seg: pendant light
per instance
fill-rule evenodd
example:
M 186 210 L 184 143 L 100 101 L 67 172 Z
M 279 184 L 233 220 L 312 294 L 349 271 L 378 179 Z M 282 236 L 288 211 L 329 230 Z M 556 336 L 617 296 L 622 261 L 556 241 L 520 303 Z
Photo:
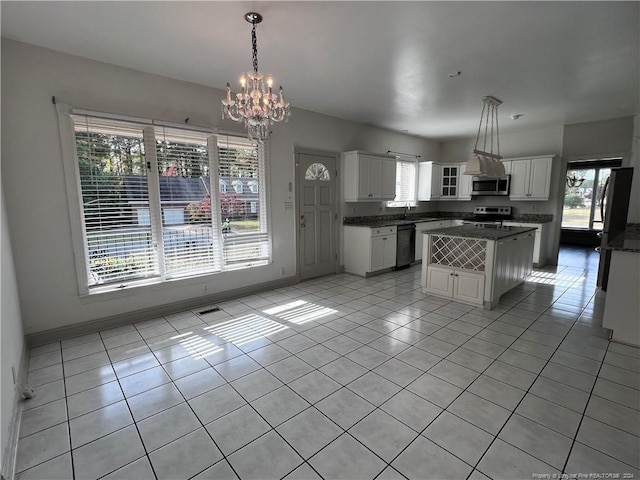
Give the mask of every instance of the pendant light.
M 466 175 L 496 177 L 505 176 L 505 171 L 504 166 L 501 161 L 499 138 L 498 117 L 498 107 L 503 102 L 492 96 L 486 96 L 482 98 L 483 104 L 479 126 L 474 149 L 471 156 L 467 162 L 464 173 Z M 482 150 L 477 149 L 482 135 L 483 139 Z M 495 137 L 496 151 L 494 154 L 494 138 Z M 484 132 L 482 131 L 484 121 Z

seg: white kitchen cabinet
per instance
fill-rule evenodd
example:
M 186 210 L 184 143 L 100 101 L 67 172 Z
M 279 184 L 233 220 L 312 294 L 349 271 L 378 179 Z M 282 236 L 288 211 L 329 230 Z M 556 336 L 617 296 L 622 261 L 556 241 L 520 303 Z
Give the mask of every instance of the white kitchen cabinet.
M 345 272 L 365 276 L 386 271 L 396 266 L 397 234 L 397 226 L 392 226 L 375 228 L 355 226 L 344 226 L 344 250 Z
M 510 173 L 511 177 L 510 194 L 510 200 L 541 201 L 548 200 L 550 191 L 551 175 L 553 160 L 554 156 L 541 156 L 541 157 L 510 159 Z
M 536 228 L 535 235 L 533 257 L 533 266 L 537 268 L 544 267 L 547 263 L 547 247 L 546 243 L 547 229 L 547 224 L 522 223 L 514 222 L 503 222 L 503 225 L 508 226 L 525 227 Z
M 421 162 L 419 165 L 418 182 L 418 201 L 443 200 L 471 200 L 472 180 L 471 176 L 463 174 L 466 163 L 445 164 L 440 164 L 433 162 Z
M 415 254 L 415 260 L 422 260 L 422 254 L 424 237 L 423 232 L 440 228 L 445 228 L 451 226 L 451 220 L 433 220 L 435 221 L 419 222 L 416 223 L 416 231 Z
M 441 167 L 441 184 L 440 197 L 442 200 L 453 199 L 457 199 L 459 191 L 458 174 L 460 169 L 458 164 L 443 164 Z
M 472 184 L 472 175 L 466 175 L 463 173 L 466 167 L 466 163 L 462 163 L 458 165 L 458 177 L 459 189 L 457 199 L 460 200 L 471 200 Z
M 357 151 L 343 153 L 344 169 L 344 193 L 345 201 L 350 202 L 373 201 L 386 201 L 393 200 L 395 196 L 396 172 L 396 158 L 386 155 L 369 153 Z
M 611 340 L 640 348 L 640 322 L 638 315 L 640 308 L 640 297 L 638 293 L 640 289 L 640 254 L 636 251 L 628 251 L 612 250 L 611 255 L 610 273 L 607 287 L 602 327 L 612 329 Z
M 442 166 L 434 162 L 420 162 L 418 170 L 418 201 L 428 201 L 438 199 L 440 199 L 441 194 L 442 174 Z
M 480 273 L 475 273 L 443 267 L 433 266 L 428 266 L 427 271 L 426 290 L 430 293 L 451 298 L 464 303 L 470 303 L 478 305 L 483 305 L 484 297 L 485 275 Z

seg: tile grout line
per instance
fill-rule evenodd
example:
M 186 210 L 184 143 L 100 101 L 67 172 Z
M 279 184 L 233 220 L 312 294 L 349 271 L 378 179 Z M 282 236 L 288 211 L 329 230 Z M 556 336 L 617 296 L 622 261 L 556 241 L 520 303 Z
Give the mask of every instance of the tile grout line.
M 194 410 L 180 389 L 175 384 L 174 380 L 164 366 L 157 357 L 155 353 L 148 344 L 147 339 L 143 339 L 145 343 L 152 353 L 160 365 L 162 369 L 168 377 L 170 381 L 169 383 L 176 389 L 184 401 L 184 404 L 188 407 L 195 417 L 200 424 L 200 427 L 179 437 L 164 445 L 154 450 L 154 452 L 159 450 L 185 437 L 202 428 L 206 433 L 222 456 L 222 458 L 213 464 L 208 466 L 201 471 L 192 476 L 198 475 L 203 472 L 219 463 L 223 460 L 228 464 L 236 476 L 240 478 L 232 464 L 228 461 L 227 457 L 206 427 Z M 147 451 L 146 446 L 143 441 L 139 431 L 138 433 L 145 449 L 146 455 L 157 480 L 158 476 L 155 472 L 155 468 Z M 140 420 L 141 421 L 166 411 L 176 406 L 176 405 L 164 409 Z M 134 417 L 134 422 L 137 428 L 137 423 Z M 211 365 L 207 368 L 211 368 L 215 370 Z M 133 414 L 131 411 L 132 417 L 133 419 Z M 134 326 L 136 329 L 138 328 Z
M 530 391 L 532 387 L 541 375 L 541 374 L 544 369 L 549 363 L 553 363 L 551 359 L 555 353 L 559 350 L 562 343 L 567 337 L 570 333 L 573 327 L 577 322 L 579 315 L 578 316 L 574 321 L 572 325 L 572 326 L 563 337 L 561 341 L 558 345 L 554 350 L 554 352 L 549 358 L 546 362 L 545 364 L 538 374 L 537 374 L 535 379 L 528 388 L 523 396 L 513 409 L 507 419 L 494 437 L 492 441 L 476 463 L 473 468 L 475 469 L 472 472 L 476 470 L 478 466 L 486 454 L 495 442 L 498 437 L 507 424 L 514 414 L 516 414 L 515 412 L 522 402 L 526 396 Z M 552 467 L 552 468 L 556 468 L 544 461 L 527 452 L 524 452 L 542 462 Z M 517 449 L 523 451 L 523 450 L 516 446 L 509 443 L 510 442 L 505 442 Z M 570 453 L 571 450 L 570 450 L 565 461 L 565 466 L 568 461 Z M 576 435 L 575 433 L 576 437 L 579 429 L 579 426 L 577 431 L 576 429 Z M 538 316 L 538 318 L 544 314 L 544 312 Z M 594 380 L 594 385 L 597 380 L 597 376 L 595 381 Z M 484 474 L 480 469 L 479 471 Z M 601 366 L 604 360 L 601 362 Z M 581 419 L 584 418 L 584 414 Z M 535 323 L 536 319 L 532 324 Z M 539 423 L 534 421 L 534 423 Z M 528 327 L 527 330 L 529 329 Z M 544 427 L 547 428 L 549 427 Z M 563 471 L 562 469 L 561 472 Z
M 605 354 L 597 372 L 596 379 L 593 384 L 586 403 L 583 410 L 578 426 L 572 440 L 567 457 L 563 466 L 561 473 L 565 473 L 570 457 L 572 451 L 575 444 L 577 440 L 578 435 L 583 422 L 590 402 L 601 370 L 604 364 L 604 360 L 606 357 L 606 353 Z M 608 351 L 610 343 L 607 346 L 606 352 Z M 600 451 L 595 448 L 590 447 L 597 451 Z M 615 460 L 622 461 L 617 459 Z
M 298 354 L 302 352 L 311 348 L 313 348 L 318 345 L 322 345 L 324 346 L 323 342 L 319 342 L 310 337 L 307 337 L 307 335 L 305 335 L 305 332 L 311 329 L 315 328 L 319 326 L 327 326 L 323 323 L 319 323 L 307 329 L 298 331 L 297 330 L 295 334 L 300 334 L 306 337 L 307 338 L 309 338 L 316 344 L 311 347 L 309 347 L 294 354 L 294 353 L 290 352 L 288 352 L 292 354 L 290 356 L 285 358 L 287 358 L 294 357 L 303 362 L 308 363 L 300 357 L 298 357 Z M 345 332 L 337 332 L 336 337 L 340 336 L 344 335 L 349 331 L 356 329 L 362 326 L 366 326 L 367 324 L 379 319 L 384 318 L 381 316 L 379 316 L 372 319 L 365 323 L 356 323 L 356 326 L 349 330 Z M 380 335 L 379 337 L 367 343 L 363 344 L 364 345 L 368 346 L 375 341 L 380 338 L 387 337 L 390 332 L 384 333 L 380 332 L 377 330 L 372 329 L 372 331 L 373 331 Z M 472 312 L 470 311 L 461 315 L 457 318 L 452 320 L 446 325 L 439 326 L 440 328 L 433 332 L 431 333 L 434 333 L 446 327 L 451 323 L 458 320 L 467 313 L 468 313 Z M 243 350 L 241 355 L 245 355 L 249 357 L 250 358 L 252 358 L 250 354 L 253 351 L 257 350 L 263 347 L 259 347 L 253 350 L 249 350 L 245 351 Z M 366 373 L 372 372 L 377 374 L 377 372 L 373 372 L 374 369 L 367 369 L 367 372 L 353 380 L 352 379 L 350 383 L 356 380 L 362 376 L 368 374 Z M 398 355 L 402 353 L 403 352 L 399 352 L 394 355 L 389 355 L 389 359 L 385 360 L 386 361 L 382 363 L 384 363 L 388 362 L 391 358 L 395 359 Z M 346 355 L 351 352 L 349 352 L 346 354 L 342 354 L 339 352 L 335 352 L 340 356 L 334 360 L 336 360 L 343 357 L 347 358 Z M 441 363 L 443 359 L 448 359 L 445 357 L 440 357 L 440 359 L 437 363 L 430 367 L 430 369 Z M 327 362 L 329 363 L 321 365 L 318 367 L 314 367 L 312 364 L 311 366 L 314 370 L 318 370 L 324 366 L 332 362 Z M 394 329 L 394 331 L 399 329 L 400 328 L 410 328 L 405 326 L 408 324 L 398 325 L 397 323 L 398 327 Z M 376 408 L 374 404 L 375 409 L 364 417 L 364 418 L 359 421 L 361 421 L 372 413 L 376 411 L 374 410 L 380 409 L 382 409 L 378 406 Z M 391 397 L 392 398 L 399 393 L 407 387 L 402 387 L 402 385 L 397 385 L 402 389 Z M 442 307 L 443 307 L 447 305 L 442 305 L 427 313 L 431 313 L 434 312 Z M 265 368 L 270 365 L 272 364 L 266 365 L 263 365 L 259 363 L 261 362 L 256 362 L 260 365 L 261 369 L 267 369 Z M 418 343 L 416 342 L 415 342 L 411 344 L 407 344 L 411 346 L 403 350 L 403 351 L 411 347 L 419 348 L 420 347 L 415 347 L 415 343 Z M 386 355 L 388 355 L 387 353 L 380 350 L 374 347 L 369 348 L 373 348 L 377 351 L 382 353 Z M 457 349 L 453 351 L 455 351 L 460 348 L 463 348 L 464 344 L 460 345 L 454 345 Z M 418 319 L 420 319 L 423 317 L 412 317 L 412 321 L 414 321 Z M 493 361 L 487 368 L 494 363 L 500 357 L 496 357 L 498 358 L 493 359 Z M 348 314 L 347 314 L 340 317 L 338 318 L 343 318 L 348 319 Z M 330 297 L 321 297 L 320 300 L 323 301 L 329 298 Z M 175 386 L 175 380 L 170 377 L 170 382 L 174 384 Z M 339 388 L 349 388 L 345 386 L 347 385 L 343 385 L 338 382 L 338 384 L 342 386 Z M 390 299 L 386 299 L 378 303 L 384 303 L 388 301 L 390 301 Z M 554 351 L 554 352 L 559 350 L 559 348 L 562 343 L 562 341 L 558 346 Z M 458 364 L 452 360 L 449 360 L 458 365 L 462 366 L 460 367 L 469 368 L 462 365 Z M 215 367 L 209 363 L 209 367 L 206 368 L 213 368 L 215 371 Z M 157 358 L 154 351 L 152 349 L 151 352 L 154 356 L 154 358 Z M 482 329 L 482 330 L 487 329 L 492 324 L 488 324 L 487 326 Z M 164 371 L 166 371 L 164 364 L 160 364 L 160 366 L 162 366 Z M 390 381 L 395 384 L 395 382 L 393 382 L 393 380 L 386 379 L 387 378 L 385 377 L 381 377 Z M 419 300 L 415 301 L 408 305 L 408 306 L 418 302 Z M 564 338 L 572 331 L 570 330 L 566 333 Z M 415 282 L 411 282 L 409 281 L 407 282 L 401 282 L 404 283 L 410 283 L 415 284 Z M 493 319 L 491 323 L 495 322 L 499 317 L 495 319 Z M 430 370 L 425 370 L 424 369 L 423 374 L 428 372 Z M 574 320 L 573 325 L 575 325 L 577 321 L 577 320 L 578 319 Z M 146 345 L 148 346 L 148 343 L 146 343 L 147 339 L 142 339 L 144 340 Z M 548 359 L 545 365 L 549 363 L 551 359 Z M 600 364 L 600 368 L 602 368 L 603 362 L 603 360 Z M 349 433 L 349 432 L 342 429 L 344 434 L 345 433 Z M 273 342 L 273 341 L 269 344 L 277 344 L 277 342 Z M 538 378 L 541 376 L 539 372 L 536 378 Z M 347 390 L 351 391 L 357 395 L 359 395 L 358 394 L 349 389 Z M 517 304 L 514 305 L 509 308 L 514 308 Z M 415 288 L 411 290 L 414 291 L 419 289 Z M 288 383 L 284 383 L 282 384 L 288 386 Z M 473 352 L 480 355 L 483 355 L 477 352 Z M 391 464 L 386 462 L 388 467 Z M 118 381 L 120 381 L 120 377 L 117 377 Z M 465 389 L 462 391 L 467 391 L 468 387 Z M 351 435 L 349 435 L 353 438 L 357 441 L 357 439 L 356 439 Z M 476 337 L 475 336 L 474 334 L 471 338 L 472 338 Z M 349 303 L 351 300 L 346 302 L 344 303 Z M 338 303 L 337 305 L 344 305 L 339 303 Z M 425 337 L 426 338 L 432 334 L 430 334 Z M 230 385 L 230 381 L 226 383 Z M 235 389 L 233 390 L 236 391 L 234 386 L 231 387 Z M 313 295 L 313 292 L 308 294 Z M 422 332 L 416 331 L 420 334 Z M 402 341 L 402 340 L 395 339 L 395 340 Z M 325 346 L 325 348 L 331 348 L 326 346 Z M 204 426 L 202 422 L 199 423 Z M 307 463 L 309 462 L 305 461 L 303 462 L 309 464 Z M 354 427 L 352 426 L 351 425 L 350 429 Z M 565 289 L 566 292 L 569 289 Z M 175 331 L 175 327 L 172 326 Z M 540 332 L 546 334 L 548 334 L 544 332 Z M 328 339 L 324 341 L 328 341 L 330 339 Z M 266 395 L 272 392 L 268 392 Z M 419 437 L 422 434 L 418 434 Z M 497 333 L 503 333 L 501 332 L 497 331 L 499 332 Z M 423 339 L 419 340 L 418 341 L 418 342 L 422 340 Z M 510 348 L 510 346 L 505 348 Z M 398 360 L 402 361 L 403 360 L 397 359 Z M 376 369 L 379 365 L 375 367 Z M 593 385 L 592 387 L 592 392 L 593 390 Z M 318 402 L 322 400 L 323 399 L 319 400 L 318 401 Z M 511 346 L 514 343 L 512 342 Z M 361 348 L 362 344 L 360 347 L 357 348 Z M 519 352 L 522 353 L 526 353 L 524 352 Z M 587 357 L 582 357 L 585 358 L 589 358 Z M 571 367 L 566 367 L 569 368 L 573 368 Z M 272 428 L 275 430 L 275 427 Z M 532 291 L 529 295 L 531 295 Z M 363 297 L 359 297 L 357 298 L 361 298 Z M 506 313 L 506 311 L 502 313 Z M 328 327 L 326 328 L 330 328 L 332 327 Z M 527 329 L 525 331 L 529 329 L 527 327 Z M 391 337 L 389 338 L 393 338 L 395 337 Z M 516 339 L 518 338 L 520 337 L 516 337 Z M 505 345 L 501 345 L 499 346 L 503 346 Z M 572 352 L 568 352 L 566 353 L 570 353 Z M 518 368 L 520 367 L 516 367 L 514 368 Z M 135 373 L 139 373 L 141 372 L 137 372 Z M 198 372 L 194 372 L 192 373 L 196 373 Z M 272 376 L 271 372 L 269 372 Z M 182 395 L 183 397 L 184 399 L 184 395 Z M 514 413 L 512 410 L 512 414 Z M 358 423 L 360 422 L 356 422 L 356 424 Z M 538 319 L 540 316 L 539 314 Z M 535 321 L 531 323 L 533 323 L 536 321 L 534 320 Z M 583 417 L 581 418 L 584 418 L 584 414 Z M 361 442 L 358 441 L 360 444 Z M 336 338 L 335 337 L 331 337 L 334 338 Z M 482 374 L 482 373 L 483 372 L 479 373 Z M 532 386 L 528 387 L 531 388 L 531 387 Z M 355 290 L 357 289 L 352 289 Z M 527 297 L 522 297 L 525 298 Z M 349 308 L 351 307 L 346 307 Z M 369 308 L 371 307 L 366 307 Z M 393 312 L 392 310 L 391 313 Z M 369 328 L 371 327 L 366 327 Z M 436 338 L 438 337 L 433 337 Z M 276 363 L 278 362 L 273 362 Z M 252 373 L 254 372 L 249 372 Z M 324 372 L 319 372 L 322 373 Z M 238 377 L 241 378 L 243 377 Z M 327 397 L 322 397 L 325 398 Z M 387 401 L 389 400 L 388 398 Z M 427 428 L 426 426 L 425 429 Z M 324 448 L 327 446 L 323 447 Z M 314 454 L 315 455 L 318 453 Z M 206 467 L 209 468 L 211 467 Z M 300 467 L 295 467 L 298 468 Z
M 112 471 L 105 474 L 101 478 L 114 472 L 142 458 L 147 458 L 153 474 L 156 479 L 158 478 L 153 465 L 150 460 L 146 445 L 140 432 L 132 410 L 119 378 L 114 368 L 114 374 L 116 374 L 116 380 L 117 382 L 128 410 L 131 417 L 132 423 L 135 427 L 138 438 L 143 448 L 145 455 L 126 464 L 119 467 Z M 111 434 L 107 434 L 92 441 L 100 440 L 98 439 L 103 438 Z M 116 431 L 120 431 L 130 426 L 128 425 Z M 106 353 L 110 360 L 112 360 L 107 350 Z M 106 350 L 106 345 L 104 345 L 104 340 L 100 334 L 104 346 Z M 113 369 L 113 364 L 111 361 L 111 365 Z

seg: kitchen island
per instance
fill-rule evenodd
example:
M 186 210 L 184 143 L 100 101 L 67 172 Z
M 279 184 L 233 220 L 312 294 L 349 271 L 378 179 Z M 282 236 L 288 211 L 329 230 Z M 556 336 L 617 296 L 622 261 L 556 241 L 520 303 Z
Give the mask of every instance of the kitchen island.
M 531 272 L 533 267 L 533 253 L 536 228 L 493 225 L 477 226 L 473 224 L 432 230 L 424 233 L 422 273 L 422 292 L 489 309 L 494 308 L 502 295 L 522 283 Z

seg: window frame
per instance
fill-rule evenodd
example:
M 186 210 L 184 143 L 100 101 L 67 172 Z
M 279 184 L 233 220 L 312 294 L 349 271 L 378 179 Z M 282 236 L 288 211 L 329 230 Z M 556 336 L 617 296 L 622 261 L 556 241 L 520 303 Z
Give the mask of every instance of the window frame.
M 263 184 L 259 187 L 258 200 L 263 207 L 258 209 L 260 231 L 256 234 L 265 237 L 265 243 L 260 248 L 266 252 L 266 259 L 252 265 L 250 261 L 225 267 L 224 262 L 219 270 L 209 272 L 169 278 L 165 276 L 141 279 L 124 280 L 102 285 L 88 285 L 91 273 L 87 245 L 87 234 L 84 216 L 83 199 L 74 123 L 72 115 L 84 115 L 140 124 L 145 130 L 145 152 L 154 151 L 147 157 L 148 167 L 147 176 L 149 187 L 149 209 L 152 224 L 154 223 L 153 208 L 161 212 L 160 198 L 153 199 L 152 190 L 159 188 L 155 141 L 156 135 L 147 136 L 146 130 L 152 131 L 159 126 L 204 133 L 209 135 L 209 149 L 212 145 L 219 146 L 219 139 L 225 137 L 243 139 L 248 138 L 237 132 L 223 132 L 217 129 L 204 128 L 156 121 L 148 119 L 72 108 L 68 105 L 56 103 L 66 188 L 72 239 L 72 245 L 78 288 L 78 294 L 81 299 L 96 298 L 96 294 L 115 297 L 127 296 L 144 287 L 156 290 L 162 286 L 177 282 L 192 283 L 202 283 L 202 277 L 219 275 L 226 272 L 263 267 L 273 264 L 273 242 L 271 224 L 270 188 L 268 148 L 264 145 L 254 145 L 258 152 L 258 177 L 256 181 Z M 211 168 L 210 187 L 219 186 L 218 165 L 218 150 L 214 147 L 215 153 L 209 155 L 209 164 Z M 220 215 L 220 192 L 211 188 L 212 220 Z M 162 230 L 162 213 L 155 218 L 156 229 Z M 155 255 L 161 262 L 165 255 L 161 247 Z M 221 256 L 224 247 L 220 246 Z M 221 231 L 218 237 L 224 237 Z

